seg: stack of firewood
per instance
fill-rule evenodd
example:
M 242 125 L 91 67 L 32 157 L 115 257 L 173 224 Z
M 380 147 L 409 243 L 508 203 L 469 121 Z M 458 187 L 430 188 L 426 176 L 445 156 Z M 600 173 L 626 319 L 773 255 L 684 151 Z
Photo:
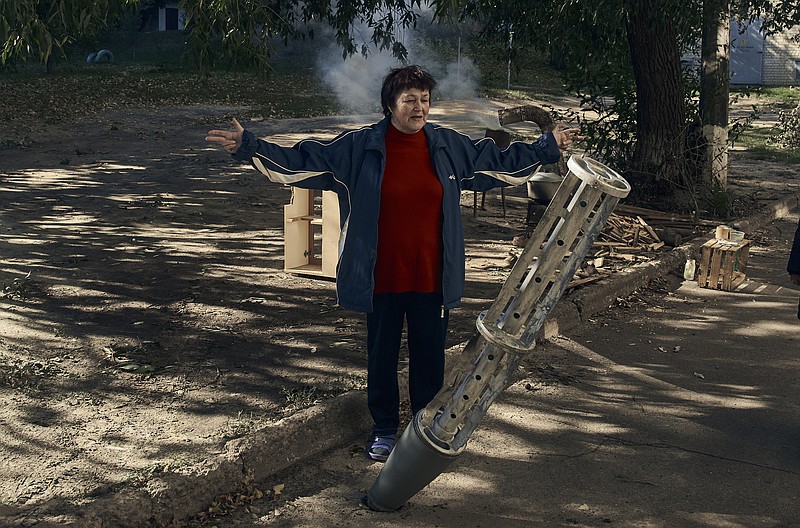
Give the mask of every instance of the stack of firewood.
M 604 228 L 593 245 L 594 250 L 593 258 L 610 257 L 626 260 L 635 260 L 637 255 L 643 252 L 651 252 L 660 249 L 666 245 L 653 228 L 639 216 L 625 216 L 612 213 L 608 219 Z
M 619 205 L 610 216 L 588 255 L 581 269 L 577 271 L 568 289 L 601 279 L 613 273 L 614 269 L 634 261 L 644 261 L 654 258 L 652 254 L 666 247 L 678 246 L 684 241 L 691 239 L 712 223 L 698 220 L 688 216 L 671 214 L 648 209 Z
M 655 252 L 679 245 L 715 225 L 713 222 L 701 220 L 685 215 L 681 215 L 619 204 L 609 217 L 603 229 L 596 239 L 583 264 L 567 287 L 568 289 L 601 279 L 626 266 L 633 262 L 652 260 Z M 531 233 L 514 237 L 513 245 L 519 248 L 525 247 Z M 506 262 L 506 267 L 512 267 L 518 255 L 512 251 Z
M 567 286 L 568 290 L 585 284 L 599 280 L 611 274 L 619 265 L 638 260 L 647 260 L 652 257 L 647 253 L 652 253 L 662 248 L 666 245 L 653 228 L 639 216 L 629 216 L 612 213 L 609 217 L 603 229 L 594 243 L 583 264 Z

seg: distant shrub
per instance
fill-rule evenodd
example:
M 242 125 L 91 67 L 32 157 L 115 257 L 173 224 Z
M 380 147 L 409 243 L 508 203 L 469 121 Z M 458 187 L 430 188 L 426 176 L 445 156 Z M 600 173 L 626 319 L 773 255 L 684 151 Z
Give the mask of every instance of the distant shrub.
M 800 104 L 793 109 L 780 111 L 778 117 L 778 133 L 769 138 L 768 144 L 783 149 L 795 151 L 800 151 Z

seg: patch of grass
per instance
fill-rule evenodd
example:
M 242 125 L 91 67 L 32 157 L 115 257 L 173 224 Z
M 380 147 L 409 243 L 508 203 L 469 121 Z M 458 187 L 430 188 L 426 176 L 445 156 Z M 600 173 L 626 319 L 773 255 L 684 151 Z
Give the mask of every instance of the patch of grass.
M 0 386 L 4 386 L 25 391 L 40 389 L 43 381 L 48 378 L 54 377 L 64 372 L 59 366 L 47 361 L 29 361 L 0 354 Z
M 191 68 L 184 57 L 188 33 L 183 31 L 116 31 L 108 34 L 104 40 L 98 44 L 97 49 L 90 51 L 98 51 L 102 48 L 111 50 L 114 54 L 115 62 L 132 62 L 168 65 L 175 67 L 181 66 Z
M 748 96 L 756 99 L 755 110 L 747 119 L 743 120 L 740 127 L 734 132 L 736 126 L 732 126 L 730 131 L 735 134 L 734 146 L 745 149 L 748 157 L 752 159 L 793 164 L 800 164 L 800 149 L 782 148 L 775 139 L 788 131 L 781 128 L 788 125 L 781 122 L 781 117 L 777 126 L 754 126 L 753 123 L 757 123 L 760 117 L 766 110 L 775 111 L 781 116 L 785 115 L 800 104 L 800 87 L 760 87 L 744 89 L 733 87 L 730 93 Z
M 158 359 L 161 355 L 162 348 L 157 341 L 139 340 L 134 343 L 112 343 L 102 348 L 115 371 L 131 374 L 136 374 L 149 378 L 162 373 L 166 370 L 174 368 L 174 365 L 159 364 Z
M 506 98 L 517 98 L 538 97 L 542 95 L 561 96 L 565 94 L 563 80 L 560 73 L 539 55 L 531 51 L 515 59 L 511 64 L 510 87 L 509 83 L 509 67 L 508 62 L 504 57 L 504 50 L 496 45 L 488 45 L 475 41 L 480 50 L 473 47 L 470 54 L 481 72 L 483 86 L 487 95 L 501 99 Z
M 100 68 L 78 66 L 72 71 L 60 71 L 51 75 L 34 74 L 26 72 L 3 75 L 0 79 L 0 90 L 3 94 L 5 104 L 0 107 L 0 121 L 8 123 L 29 120 L 37 120 L 51 123 L 83 116 L 99 115 L 108 110 L 124 107 L 140 107 L 214 105 L 237 107 L 250 107 L 253 115 L 276 118 L 313 117 L 336 114 L 338 106 L 334 98 L 328 96 L 317 76 L 307 72 L 287 72 L 280 75 L 262 75 L 238 72 L 214 72 L 206 78 L 187 70 L 160 68 L 151 64 L 105 64 Z
M 313 405 L 322 399 L 324 395 L 318 393 L 317 388 L 312 386 L 307 386 L 305 387 L 300 387 L 288 388 L 284 387 L 281 391 L 288 406 L 293 410 L 298 410 L 309 407 Z
M 364 390 L 367 386 L 367 380 L 366 376 L 358 374 L 350 374 L 338 379 L 336 383 L 336 386 L 341 388 L 341 393 L 347 392 L 351 390 Z
M 16 299 L 23 300 L 32 297 L 38 290 L 38 289 L 31 279 L 31 274 L 30 272 L 24 277 L 15 277 L 10 284 L 2 284 L 2 288 L 0 290 L 0 297 L 5 297 L 11 299 Z
M 735 93 L 746 94 L 756 98 L 762 100 L 766 103 L 773 103 L 782 105 L 793 106 L 800 103 L 800 87 L 788 86 L 782 86 L 778 87 L 761 87 L 751 88 L 746 90 L 742 89 L 732 88 L 730 92 Z
M 366 387 L 366 377 L 358 374 L 350 374 L 339 378 L 334 382 L 326 386 L 326 390 L 322 390 L 318 387 L 313 385 L 308 385 L 292 387 L 282 387 L 281 392 L 285 401 L 285 406 L 283 409 L 283 414 L 290 414 L 311 406 L 319 402 L 336 396 L 352 390 L 364 390 Z
M 737 145 L 746 149 L 748 157 L 752 159 L 793 164 L 800 164 L 800 151 L 782 149 L 773 145 L 768 141 L 778 132 L 774 128 L 760 127 L 751 127 L 742 132 L 737 141 Z
M 254 416 L 252 412 L 248 415 L 239 410 L 236 417 L 229 419 L 225 427 L 221 433 L 222 437 L 227 440 L 245 436 L 264 427 L 269 422 L 265 418 Z

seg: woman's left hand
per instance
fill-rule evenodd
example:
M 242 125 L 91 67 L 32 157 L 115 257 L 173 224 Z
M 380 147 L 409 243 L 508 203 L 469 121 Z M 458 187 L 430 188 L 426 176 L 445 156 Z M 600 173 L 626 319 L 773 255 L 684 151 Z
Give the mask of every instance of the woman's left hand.
M 553 134 L 559 149 L 562 150 L 566 150 L 574 141 L 578 141 L 584 139 L 584 136 L 579 135 L 580 129 L 578 128 L 563 128 L 559 125 L 553 130 Z

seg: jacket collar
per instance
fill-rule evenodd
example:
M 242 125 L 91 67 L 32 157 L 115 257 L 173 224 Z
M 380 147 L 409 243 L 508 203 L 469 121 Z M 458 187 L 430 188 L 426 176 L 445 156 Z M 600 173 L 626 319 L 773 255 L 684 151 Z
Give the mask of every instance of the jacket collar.
M 438 126 L 428 122 L 424 125 L 423 130 L 427 136 L 429 149 L 432 153 L 433 152 L 439 149 L 444 148 L 445 145 L 439 141 L 440 136 L 433 133 Z
M 380 121 L 372 126 L 372 130 L 367 139 L 365 146 L 366 149 L 374 149 L 382 151 L 385 151 L 385 140 L 384 138 L 390 122 L 390 116 L 386 116 Z

